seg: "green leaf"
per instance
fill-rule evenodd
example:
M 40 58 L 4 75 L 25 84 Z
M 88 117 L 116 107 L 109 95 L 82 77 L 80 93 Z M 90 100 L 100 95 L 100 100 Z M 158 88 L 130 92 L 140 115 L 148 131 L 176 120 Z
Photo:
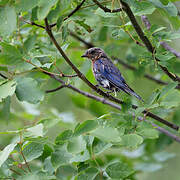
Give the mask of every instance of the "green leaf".
M 137 133 L 145 138 L 151 139 L 155 139 L 159 137 L 159 135 L 158 131 L 152 128 L 139 128 L 141 129 L 137 130 Z
M 87 32 L 91 33 L 93 31 L 90 26 L 85 23 L 85 19 L 81 20 L 76 20 L 75 22 L 84 28 Z
M 3 119 L 5 122 L 7 120 L 8 121 L 10 117 L 10 109 L 11 99 L 9 95 L 8 97 L 4 99 L 3 103 L 3 107 L 1 112 L 0 113 L 0 119 Z
M 63 177 L 67 177 L 76 175 L 77 173 L 77 171 L 75 167 L 71 165 L 62 165 L 64 166 L 60 166 L 56 171 L 56 177 L 60 179 Z
M 18 143 L 14 143 L 7 145 L 0 153 L 0 167 L 1 167 L 3 163 L 7 160 L 10 154 L 14 149 L 17 144 Z
M 98 155 L 111 147 L 113 145 L 111 143 L 107 143 L 100 140 L 96 138 L 95 139 L 93 143 L 93 152 L 97 155 Z
M 117 129 L 116 128 L 108 127 L 98 127 L 98 128 L 91 132 L 91 136 L 92 135 L 102 140 L 102 141 L 115 143 L 119 143 L 121 140 L 121 136 L 120 138 L 119 133 Z
M 177 10 L 176 6 L 172 3 L 170 2 L 166 5 L 162 4 L 160 0 L 149 0 L 149 2 L 150 2 L 157 7 L 162 9 L 166 11 L 170 16 L 177 16 L 178 11 Z
M 15 5 L 16 11 L 20 13 L 20 12 L 29 11 L 38 5 L 39 1 L 40 0 L 17 0 Z
M 56 137 L 55 142 L 57 144 L 61 143 L 70 139 L 71 137 L 72 139 L 73 134 L 72 130 L 66 130 L 64 131 Z
M 134 4 L 134 6 L 132 6 L 132 8 L 134 15 L 141 16 L 141 15 L 152 14 L 155 10 L 156 9 L 151 3 L 146 1 L 143 1 L 139 2 L 137 0 Z
M 77 153 L 79 153 L 85 150 L 86 148 L 86 142 L 83 138 L 82 136 L 77 136 L 79 137 L 75 137 L 69 140 L 68 143 L 67 148 L 68 152 L 76 154 Z
M 62 36 L 63 42 L 65 42 L 69 34 L 68 28 L 68 24 L 65 24 L 62 28 Z
M 18 78 L 17 80 L 16 95 L 18 99 L 18 100 L 22 101 L 26 101 L 30 103 L 35 104 L 43 100 L 44 96 L 44 92 L 40 90 L 40 87 L 39 89 L 37 81 L 31 78 L 21 77 L 23 78 Z
M 24 134 L 26 138 L 27 137 L 35 137 L 33 138 L 38 137 L 43 137 L 43 124 L 39 124 L 33 127 L 32 127 L 26 129 Z
M 75 162 L 83 162 L 88 160 L 88 158 L 89 160 L 91 156 L 90 155 L 89 150 L 85 149 L 85 150 L 78 154 L 75 154 L 77 155 L 73 157 L 70 162 L 72 163 Z
M 148 105 L 152 105 L 153 103 L 159 99 L 160 92 L 158 88 L 157 90 L 155 90 L 149 98 L 147 102 Z
M 60 16 L 57 21 L 57 30 L 59 30 L 62 24 L 63 24 L 64 16 Z
M 0 44 L 2 48 L 2 52 L 0 54 L 0 63 L 7 65 L 17 65 L 17 63 L 24 61 L 22 60 L 22 56 L 19 50 L 14 46 L 10 44 L 3 42 L 0 43 Z
M 173 55 L 175 54 L 173 54 L 170 52 L 163 53 L 165 52 L 161 53 L 157 53 L 156 56 L 159 60 L 164 61 L 166 61 L 171 59 L 176 56 Z
M 74 133 L 75 136 L 78 136 L 82 134 L 87 133 L 97 128 L 98 124 L 97 121 L 93 120 L 88 120 L 80 124 L 75 128 Z
M 23 148 L 23 153 L 25 157 L 27 162 L 29 162 L 33 160 L 38 158 L 39 157 L 43 154 L 43 148 L 44 150 L 43 144 L 37 143 L 38 142 L 33 142 L 31 143 L 27 145 L 26 144 L 24 150 Z
M 3 36 L 8 36 L 12 34 L 16 29 L 17 28 L 16 25 L 17 24 L 16 15 L 15 8 L 11 6 L 6 6 L 4 7 L 0 7 L 0 35 Z
M 3 98 L 4 99 L 8 97 L 8 96 L 12 96 L 14 94 L 16 87 L 16 82 L 13 80 L 10 81 L 6 80 L 5 81 L 1 81 L 0 84 L 0 101 L 1 103 Z
M 49 12 L 52 6 L 56 4 L 57 0 L 50 0 L 52 1 L 46 0 L 39 0 L 38 7 L 37 15 L 39 20 L 41 20 L 45 19 Z
M 160 92 L 160 97 L 158 98 L 161 98 L 165 96 L 165 95 L 169 93 L 169 91 L 170 91 L 175 88 L 178 84 L 178 82 L 174 82 L 170 83 L 162 89 L 161 94 Z
M 65 146 L 61 146 L 59 149 L 52 153 L 51 157 L 51 161 L 53 165 L 54 168 L 57 168 L 61 165 L 69 163 L 69 162 L 73 156 L 72 155 L 71 153 L 67 152 L 67 150 Z
M 76 178 L 76 180 L 94 180 L 98 173 L 98 170 L 96 168 L 92 167 L 89 167 L 91 168 L 87 168 L 84 172 L 83 170 Z
M 51 162 L 51 157 L 50 156 L 46 158 L 44 162 L 44 167 L 45 171 L 49 173 L 49 174 L 53 174 L 54 170 L 54 169 Z
M 107 174 L 112 178 L 117 179 L 124 179 L 128 177 L 129 176 L 134 173 L 134 170 L 127 165 L 126 163 L 120 162 L 116 162 L 114 163 L 109 165 L 106 169 Z
M 29 36 L 24 43 L 24 46 L 28 52 L 32 50 L 34 48 L 36 41 L 37 36 L 35 35 L 31 36 Z
M 122 142 L 121 140 L 120 144 L 125 147 L 130 149 L 134 149 L 137 148 L 141 143 L 142 145 L 143 140 L 144 139 L 140 136 L 136 134 L 128 134 L 126 135 L 125 135 L 120 138 L 122 138 Z

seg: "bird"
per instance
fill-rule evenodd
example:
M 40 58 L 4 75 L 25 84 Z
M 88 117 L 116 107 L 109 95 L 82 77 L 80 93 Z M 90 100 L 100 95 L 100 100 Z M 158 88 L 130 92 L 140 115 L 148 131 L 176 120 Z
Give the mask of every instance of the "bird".
M 101 48 L 97 47 L 92 47 L 94 48 L 90 48 L 87 50 L 85 52 L 81 57 L 90 59 L 92 62 L 92 68 L 95 78 L 100 86 L 110 91 L 107 92 L 114 92 L 123 91 L 128 94 L 131 95 L 135 96 L 138 99 L 142 101 L 144 100 L 139 96 L 139 95 L 135 93 L 133 89 L 132 90 L 126 82 L 119 69 L 114 65 L 112 61 Z

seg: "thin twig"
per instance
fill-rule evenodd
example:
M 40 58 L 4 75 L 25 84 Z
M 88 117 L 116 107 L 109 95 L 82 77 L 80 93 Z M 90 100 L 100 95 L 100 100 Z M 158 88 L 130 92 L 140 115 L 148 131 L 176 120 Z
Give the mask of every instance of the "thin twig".
M 64 18 L 64 22 L 66 20 L 78 11 L 84 3 L 86 1 L 84 0 L 78 5 L 77 6 L 68 16 Z
M 18 175 L 22 176 L 22 174 L 11 168 L 10 169 L 11 171 Z
M 180 137 L 177 136 L 173 134 L 167 130 L 159 126 L 152 122 L 146 120 L 146 122 L 148 122 L 152 124 L 152 126 L 153 126 L 160 132 L 170 137 L 176 141 L 180 143 Z
M 31 171 L 31 170 L 27 161 L 26 160 L 26 159 L 23 153 L 22 144 L 22 132 L 20 130 L 20 143 L 19 141 L 20 149 L 20 153 L 22 156 L 27 167 L 29 171 L 30 173 Z
M 93 0 L 94 3 L 98 5 L 96 6 L 99 6 L 104 12 L 115 13 L 122 11 L 122 8 L 113 9 L 113 10 L 110 9 L 105 6 L 104 6 L 96 0 Z
M 1 73 L 0 72 L 0 76 L 5 79 L 8 79 L 8 77 L 7 77 Z
M 63 84 L 65 85 L 62 85 L 54 89 L 44 91 L 47 93 L 51 93 L 59 90 L 67 86 L 68 85 Z
M 67 20 L 67 19 L 73 15 L 80 9 L 83 4 L 84 4 L 85 0 L 84 0 L 78 5 L 77 6 L 69 15 L 66 15 L 68 16 L 64 18 L 63 21 Z M 50 28 L 51 28 L 55 26 L 56 26 L 57 23 L 54 23 L 50 25 L 49 24 Z
M 180 58 L 180 52 L 178 52 L 167 44 L 166 42 L 162 41 L 160 42 L 161 46 L 162 46 L 167 50 L 174 54 L 177 58 Z
M 86 44 L 84 45 L 88 48 L 91 48 L 95 46 L 93 44 L 82 39 L 81 37 L 77 36 L 74 32 L 70 31 L 70 35 L 84 44 Z

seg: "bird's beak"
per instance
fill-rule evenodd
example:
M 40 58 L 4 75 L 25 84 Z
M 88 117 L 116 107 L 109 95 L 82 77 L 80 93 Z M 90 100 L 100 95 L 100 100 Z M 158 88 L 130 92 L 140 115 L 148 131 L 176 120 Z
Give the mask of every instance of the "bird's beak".
M 80 57 L 85 58 L 87 57 L 88 59 L 88 54 L 86 53 L 84 54 Z

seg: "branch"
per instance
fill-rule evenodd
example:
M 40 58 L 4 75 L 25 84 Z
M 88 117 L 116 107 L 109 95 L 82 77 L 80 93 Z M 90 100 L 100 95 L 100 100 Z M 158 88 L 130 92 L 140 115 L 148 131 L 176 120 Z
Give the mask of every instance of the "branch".
M 138 117 L 138 120 L 148 122 L 146 123 L 150 123 L 154 128 L 155 126 L 155 129 L 164 134 L 167 136 L 171 137 L 171 138 L 180 143 L 180 137 L 177 136 L 165 129 L 161 127 L 154 123 L 147 120 L 142 117 Z
M 105 12 L 114 13 L 122 11 L 122 8 L 118 8 L 113 10 L 110 9 L 105 6 L 104 6 L 96 0 L 93 0 L 94 3 L 98 5 L 96 6 L 98 6 Z
M 66 20 L 78 11 L 84 3 L 86 1 L 84 0 L 78 5 L 77 6 L 68 16 L 63 19 L 64 22 Z M 51 28 L 55 26 L 56 26 L 57 23 L 53 23 L 55 24 L 51 24 L 50 27 Z
M 68 85 L 62 80 L 55 76 L 51 74 L 49 74 L 45 73 L 48 75 L 52 78 L 56 80 L 62 84 L 62 85 L 55 89 L 46 91 L 46 93 L 57 91 L 65 87 L 70 89 L 80 94 L 89 98 L 97 101 L 110 106 L 116 109 L 121 111 L 121 107 L 118 105 L 113 103 L 108 100 L 107 100 L 104 98 L 99 97 L 89 93 L 81 90 L 69 84 Z M 148 121 L 149 120 L 144 120 L 144 118 L 142 117 L 138 117 L 139 120 L 143 120 L 147 122 L 152 124 L 152 126 L 156 127 L 157 130 L 172 138 L 176 141 L 180 143 L 180 138 L 177 136 L 171 133 L 167 130 L 153 123 Z
M 166 42 L 162 41 L 160 42 L 161 46 L 162 46 L 167 50 L 174 54 L 177 58 L 180 58 L 180 52 L 178 52 L 167 44 Z
M 91 48 L 95 46 L 91 43 L 84 40 L 80 37 L 76 35 L 76 34 L 71 31 L 70 30 L 70 35 L 84 44 L 86 44 L 84 45 L 88 48 Z
M 84 0 L 78 5 L 77 6 L 65 19 L 64 17 L 64 22 L 66 20 L 78 11 L 84 3 L 86 1 Z
M 49 93 L 54 92 L 59 90 L 65 87 L 66 87 L 68 86 L 64 84 L 54 89 L 51 90 L 47 90 L 44 92 Z
M 0 72 L 0 76 L 5 79 L 8 79 L 8 77 L 7 77 L 1 73 Z

